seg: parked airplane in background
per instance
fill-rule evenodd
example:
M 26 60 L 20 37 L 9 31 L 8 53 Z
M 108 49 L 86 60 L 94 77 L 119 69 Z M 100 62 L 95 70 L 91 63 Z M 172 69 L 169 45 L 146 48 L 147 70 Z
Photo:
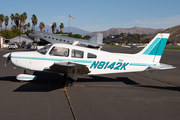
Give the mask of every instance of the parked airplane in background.
M 80 39 L 69 37 L 65 36 L 67 35 L 59 34 L 54 34 L 43 32 L 37 31 L 33 31 L 33 32 L 28 34 L 28 37 L 32 38 L 35 41 L 39 42 L 40 40 L 45 41 L 47 42 L 45 43 L 52 43 L 50 44 L 57 43 L 65 43 L 72 44 L 76 41 L 78 41 L 78 45 L 86 46 L 91 47 L 98 47 L 102 46 L 103 36 L 103 34 L 101 33 L 97 33 L 92 36 L 89 40 Z
M 140 46 L 134 43 L 129 46 L 125 45 L 121 45 L 122 47 L 126 47 L 130 49 L 132 49 L 136 48 L 137 49 L 141 47 L 145 47 L 147 44 L 142 45 Z
M 165 47 L 167 41 L 170 34 L 168 33 L 158 33 L 153 39 L 143 50 L 138 53 L 132 54 L 112 53 L 94 49 L 79 46 L 75 46 L 67 44 L 57 43 L 50 45 L 48 45 L 43 48 L 36 51 L 20 52 L 14 52 L 5 54 L 3 57 L 7 58 L 6 66 L 9 60 L 16 66 L 24 68 L 25 70 L 40 71 L 48 71 L 60 73 L 63 73 L 66 78 L 66 84 L 71 84 L 73 80 L 77 80 L 78 75 L 88 74 L 89 75 L 107 74 L 114 73 L 138 72 L 146 71 L 170 69 L 175 68 L 171 65 L 159 63 Z M 17 80 L 22 80 L 26 81 L 33 80 L 37 77 L 33 75 L 21 74 L 17 76 Z M 72 78 L 70 79 L 67 80 L 67 78 Z

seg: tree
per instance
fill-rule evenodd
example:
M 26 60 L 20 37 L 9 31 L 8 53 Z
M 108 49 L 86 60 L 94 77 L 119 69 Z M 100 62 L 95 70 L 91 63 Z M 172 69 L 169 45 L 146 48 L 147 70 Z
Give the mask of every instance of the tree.
M 33 14 L 31 18 L 34 28 L 35 31 L 35 27 L 37 24 L 38 20 L 35 14 Z
M 25 34 L 27 28 L 27 24 L 26 23 L 23 27 L 24 31 Z
M 45 25 L 42 21 L 39 25 L 39 27 L 41 31 L 42 32 L 45 27 Z
M 12 28 L 12 30 L 17 29 L 17 26 L 15 24 Z
M 0 26 L 2 31 L 2 24 L 4 20 L 4 15 L 2 14 L 0 14 Z
M 57 27 L 56 22 L 54 22 L 51 27 L 52 29 L 53 35 L 55 31 L 56 29 L 56 25 Z
M 28 21 L 27 28 L 28 26 L 27 30 L 29 30 L 30 26 L 30 23 Z
M 26 23 L 27 17 L 27 13 L 25 12 L 23 13 L 24 17 L 24 25 Z
M 62 22 L 60 26 L 59 24 L 60 30 L 61 31 L 63 32 L 64 25 Z
M 11 16 L 11 30 L 13 26 L 13 21 L 15 17 L 14 18 L 14 14 L 11 14 L 10 18 Z
M 20 28 L 23 33 L 23 27 L 25 19 L 25 18 L 24 14 L 21 14 L 19 20 L 20 18 Z
M 17 28 L 19 27 L 19 23 L 20 17 L 18 13 L 16 13 L 14 17 L 14 23 L 16 24 Z
M 5 25 L 7 30 L 7 27 L 9 21 L 9 17 L 7 16 L 5 16 Z

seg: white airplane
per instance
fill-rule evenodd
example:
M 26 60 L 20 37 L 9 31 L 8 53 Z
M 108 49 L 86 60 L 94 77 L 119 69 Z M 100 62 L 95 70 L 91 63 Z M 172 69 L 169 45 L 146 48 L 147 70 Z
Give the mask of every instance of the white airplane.
M 104 51 L 84 47 L 65 44 L 56 43 L 52 45 L 48 45 L 43 48 L 36 51 L 16 52 L 8 53 L 2 56 L 8 59 L 5 64 L 5 67 L 9 60 L 16 66 L 23 68 L 26 70 L 39 71 L 49 71 L 59 73 L 63 73 L 66 79 L 66 84 L 71 84 L 73 80 L 77 80 L 78 75 L 88 74 L 89 75 L 94 75 L 105 74 L 116 73 L 137 72 L 169 69 L 176 68 L 171 65 L 164 64 L 160 63 L 160 60 L 164 50 L 167 41 L 170 34 L 168 33 L 158 33 L 153 39 L 143 50 L 138 53 L 134 54 L 112 53 Z M 18 80 L 26 81 L 33 80 L 37 77 L 33 75 L 21 74 L 17 76 Z
M 102 46 L 103 36 L 103 34 L 101 33 L 96 33 L 88 40 L 80 39 L 69 37 L 66 36 L 68 35 L 60 34 L 55 34 L 43 32 L 37 31 L 33 31 L 33 32 L 28 34 L 27 36 L 33 39 L 35 40 L 33 41 L 40 42 L 40 40 L 41 40 L 47 44 L 48 43 L 52 43 L 50 44 L 57 43 L 63 43 L 72 44 L 76 41 L 79 41 L 78 45 L 90 47 L 98 47 Z
M 148 44 L 146 44 L 139 46 L 136 44 L 134 43 L 129 46 L 125 45 L 121 45 L 122 47 L 126 47 L 130 49 L 132 49 L 136 48 L 137 49 L 141 47 L 144 47 Z

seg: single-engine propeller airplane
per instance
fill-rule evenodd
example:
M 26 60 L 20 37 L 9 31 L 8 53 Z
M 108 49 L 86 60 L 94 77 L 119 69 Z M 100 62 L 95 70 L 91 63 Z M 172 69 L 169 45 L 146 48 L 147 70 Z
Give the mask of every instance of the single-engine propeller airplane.
M 25 70 L 40 71 L 49 71 L 59 73 L 63 73 L 69 85 L 75 80 L 77 80 L 78 75 L 88 74 L 89 75 L 107 74 L 114 73 L 138 72 L 146 71 L 170 69 L 175 68 L 171 65 L 159 63 L 164 50 L 165 46 L 170 34 L 168 33 L 158 33 L 153 39 L 145 48 L 138 53 L 134 54 L 112 53 L 95 49 L 78 46 L 71 45 L 67 44 L 57 43 L 50 45 L 48 45 L 36 51 L 16 52 L 8 53 L 2 56 L 8 59 L 5 64 L 5 67 L 9 60 L 16 66 L 24 68 Z M 37 77 L 33 75 L 23 74 L 17 76 L 18 80 L 26 81 L 33 80 Z

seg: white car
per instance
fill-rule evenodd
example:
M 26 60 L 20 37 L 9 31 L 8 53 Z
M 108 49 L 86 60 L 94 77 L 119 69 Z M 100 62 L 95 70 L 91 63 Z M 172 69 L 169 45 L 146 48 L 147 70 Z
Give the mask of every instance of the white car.
M 18 45 L 15 43 L 11 43 L 8 48 L 11 49 L 18 49 Z

